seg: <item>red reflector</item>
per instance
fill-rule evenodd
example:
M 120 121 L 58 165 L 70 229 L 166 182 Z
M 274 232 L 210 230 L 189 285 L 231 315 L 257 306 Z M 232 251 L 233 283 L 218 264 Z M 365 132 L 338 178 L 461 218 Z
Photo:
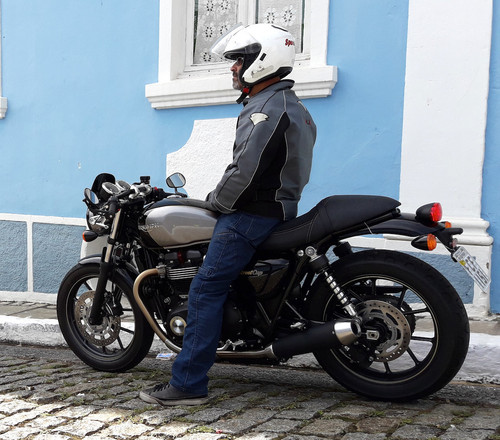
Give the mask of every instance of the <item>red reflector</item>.
M 430 216 L 432 221 L 437 222 L 441 220 L 442 216 L 442 207 L 440 203 L 434 203 L 431 208 L 430 211 Z

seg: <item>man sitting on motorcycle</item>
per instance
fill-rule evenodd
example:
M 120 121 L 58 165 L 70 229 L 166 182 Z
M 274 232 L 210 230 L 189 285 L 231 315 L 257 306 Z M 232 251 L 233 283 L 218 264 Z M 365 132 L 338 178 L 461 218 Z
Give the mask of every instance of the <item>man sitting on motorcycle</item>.
M 244 105 L 238 120 L 233 151 L 233 161 L 227 168 L 216 188 L 207 196 L 214 209 L 220 212 L 204 262 L 191 284 L 188 299 L 188 316 L 182 348 L 173 365 L 171 381 L 140 392 L 140 398 L 146 402 L 164 405 L 195 405 L 204 403 L 207 399 L 208 372 L 215 360 L 223 318 L 223 307 L 231 284 L 251 260 L 257 248 L 278 224 L 295 217 L 302 190 L 309 180 L 316 129 L 313 119 L 293 90 L 294 81 L 281 79 L 292 71 L 295 58 L 294 38 L 286 30 L 270 24 L 258 24 L 245 27 L 240 26 L 219 39 L 211 51 L 235 62 L 231 67 L 233 87 L 242 92 L 237 102 Z

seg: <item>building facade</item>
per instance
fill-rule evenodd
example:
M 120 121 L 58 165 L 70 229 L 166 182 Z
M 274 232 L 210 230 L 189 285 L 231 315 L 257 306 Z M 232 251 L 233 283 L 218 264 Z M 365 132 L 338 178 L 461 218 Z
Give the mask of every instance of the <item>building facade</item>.
M 150 175 L 153 185 L 163 186 L 166 175 L 179 170 L 187 176 L 189 194 L 200 198 L 213 189 L 230 158 L 235 120 L 240 111 L 231 82 L 228 64 L 212 58 L 208 49 L 219 34 L 236 23 L 271 22 L 291 29 L 297 40 L 297 63 L 292 76 L 296 89 L 316 121 L 318 133 L 312 174 L 298 209 L 303 214 L 324 197 L 334 194 L 379 194 L 401 199 L 403 210 L 410 211 L 427 202 L 441 201 L 446 219 L 465 230 L 459 240 L 493 278 L 488 292 L 481 292 L 444 250 L 419 255 L 443 271 L 460 293 L 471 315 L 482 317 L 500 311 L 500 251 L 495 240 L 500 237 L 500 193 L 497 188 L 500 153 L 500 85 L 500 5 L 494 0 L 285 0 L 160 0 L 140 3 L 129 0 L 80 0 L 32 2 L 25 0 L 0 0 L 0 166 L 4 187 L 0 194 L 0 297 L 53 300 L 62 276 L 79 258 L 85 211 L 81 196 L 99 172 L 109 172 L 124 180 L 137 181 L 140 175 Z M 415 252 L 407 240 L 388 236 L 355 240 L 356 247 L 379 247 Z

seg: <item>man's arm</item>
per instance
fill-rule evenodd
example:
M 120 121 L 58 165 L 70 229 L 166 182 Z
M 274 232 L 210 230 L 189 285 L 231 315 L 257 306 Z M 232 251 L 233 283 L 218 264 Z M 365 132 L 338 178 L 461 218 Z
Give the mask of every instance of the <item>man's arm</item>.
M 233 162 L 229 165 L 221 180 L 214 191 L 209 194 L 209 200 L 217 210 L 223 213 L 235 212 L 237 203 L 246 191 L 251 191 L 253 185 L 259 182 L 260 177 L 275 157 L 278 149 L 284 141 L 286 131 L 289 126 L 290 121 L 285 111 L 278 115 L 267 114 L 263 112 L 253 113 L 248 117 L 240 120 L 241 125 L 238 129 L 236 139 Z

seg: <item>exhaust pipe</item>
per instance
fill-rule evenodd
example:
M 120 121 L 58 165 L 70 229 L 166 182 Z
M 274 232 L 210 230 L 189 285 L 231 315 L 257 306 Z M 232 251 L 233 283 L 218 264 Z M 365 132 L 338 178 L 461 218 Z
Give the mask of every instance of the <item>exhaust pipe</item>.
M 273 343 L 264 349 L 259 351 L 244 352 L 230 351 L 218 351 L 217 356 L 221 358 L 238 358 L 242 359 L 247 358 L 258 359 L 258 358 L 281 359 L 286 359 L 296 355 L 303 354 L 315 351 L 329 349 L 351 344 L 357 340 L 362 332 L 358 322 L 354 320 L 337 320 L 318 325 L 299 333 L 287 336 Z
M 343 345 L 348 345 L 356 341 L 362 332 L 359 323 L 355 320 L 337 320 L 332 321 L 312 327 L 300 333 L 287 336 L 274 342 L 263 350 L 242 352 L 221 350 L 217 350 L 217 357 L 225 359 L 233 358 L 248 359 L 268 358 L 271 359 L 286 359 L 296 355 L 308 353 L 315 351 L 336 348 Z M 167 339 L 166 335 L 159 327 L 156 322 L 147 309 L 140 296 L 140 285 L 145 278 L 152 276 L 159 276 L 160 272 L 157 268 L 147 270 L 138 275 L 133 286 L 133 294 L 136 301 L 148 322 L 156 334 L 169 349 L 176 353 L 180 352 L 181 348 L 177 346 Z
M 348 345 L 356 341 L 361 333 L 361 329 L 357 321 L 352 320 L 331 321 L 311 328 L 303 332 L 285 337 L 271 344 L 272 351 L 278 359 L 284 358 L 288 358 L 295 355 L 303 354 L 325 349 L 336 348 L 342 345 Z

